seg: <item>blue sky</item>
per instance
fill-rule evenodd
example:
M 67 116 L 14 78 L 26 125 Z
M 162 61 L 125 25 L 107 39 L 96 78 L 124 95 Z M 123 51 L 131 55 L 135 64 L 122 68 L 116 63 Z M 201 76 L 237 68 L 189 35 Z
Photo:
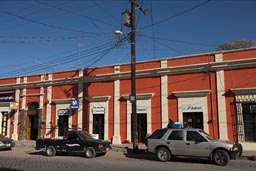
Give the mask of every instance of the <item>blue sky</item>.
M 128 34 L 131 30 L 121 24 L 121 13 L 126 9 L 130 10 L 130 0 L 0 0 L 0 41 L 1 63 L 0 78 L 29 75 L 82 68 L 102 66 L 124 63 L 129 63 L 131 54 L 129 41 L 125 40 L 125 36 L 117 36 L 114 34 L 115 30 L 122 30 L 123 33 Z M 218 45 L 224 42 L 232 42 L 236 40 L 256 40 L 256 24 L 255 20 L 256 16 L 256 0 L 138 0 L 135 2 L 148 11 L 145 15 L 137 8 L 136 13 L 136 61 L 142 61 L 163 58 L 197 54 L 205 52 L 213 52 Z

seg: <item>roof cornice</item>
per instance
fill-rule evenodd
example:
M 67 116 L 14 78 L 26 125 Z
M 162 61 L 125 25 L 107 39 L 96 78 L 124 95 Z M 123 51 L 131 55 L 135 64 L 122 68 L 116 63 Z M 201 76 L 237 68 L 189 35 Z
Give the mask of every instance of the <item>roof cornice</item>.
M 179 66 L 163 68 L 156 68 L 144 70 L 136 70 L 136 78 L 157 77 L 167 75 L 189 74 L 190 73 L 204 73 L 213 72 L 221 70 L 243 69 L 250 68 L 256 68 L 256 58 L 250 58 L 252 59 L 230 60 L 231 61 L 213 62 L 205 63 L 190 65 Z M 76 84 L 80 82 L 89 83 L 94 82 L 98 82 L 120 80 L 130 79 L 131 77 L 130 72 L 120 72 L 118 73 L 111 73 L 100 75 L 95 75 L 79 77 L 65 78 L 64 79 L 46 80 L 39 81 L 24 83 L 17 83 L 0 85 L 0 90 L 8 90 L 28 88 L 43 87 L 62 85 L 72 84 Z

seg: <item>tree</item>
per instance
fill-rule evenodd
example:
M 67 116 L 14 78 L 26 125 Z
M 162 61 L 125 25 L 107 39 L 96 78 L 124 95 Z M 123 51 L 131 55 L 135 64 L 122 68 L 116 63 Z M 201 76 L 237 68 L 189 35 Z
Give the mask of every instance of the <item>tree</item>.
M 216 50 L 219 51 L 224 50 L 228 50 L 237 49 L 246 48 L 255 47 L 256 43 L 256 41 L 254 40 L 237 40 L 233 42 L 225 42 L 217 46 Z

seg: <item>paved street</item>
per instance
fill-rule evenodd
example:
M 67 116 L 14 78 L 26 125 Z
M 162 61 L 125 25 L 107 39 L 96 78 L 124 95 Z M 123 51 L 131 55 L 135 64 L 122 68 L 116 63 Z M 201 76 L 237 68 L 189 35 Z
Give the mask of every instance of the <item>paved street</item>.
M 127 170 L 131 171 L 153 171 L 162 170 L 160 171 L 169 170 L 167 171 L 176 170 L 198 170 L 196 171 L 202 170 L 206 171 L 215 170 L 221 171 L 232 170 L 247 170 L 255 170 L 256 166 L 256 162 L 254 161 L 242 159 L 236 160 L 231 160 L 227 166 L 223 167 L 214 165 L 205 160 L 185 160 L 177 159 L 173 161 L 167 162 L 161 162 L 157 161 L 154 155 L 149 154 L 142 152 L 138 153 L 134 153 L 129 150 L 125 153 L 121 152 L 111 151 L 106 155 L 97 157 L 92 159 L 88 159 L 80 156 L 70 156 L 58 155 L 53 157 L 49 157 L 45 156 L 42 152 L 34 150 L 34 148 L 32 147 L 19 146 L 9 151 L 0 151 L 0 170 L 3 171 L 47 171 L 96 171 L 102 170 L 103 171 L 117 171 L 121 170 L 123 171 Z

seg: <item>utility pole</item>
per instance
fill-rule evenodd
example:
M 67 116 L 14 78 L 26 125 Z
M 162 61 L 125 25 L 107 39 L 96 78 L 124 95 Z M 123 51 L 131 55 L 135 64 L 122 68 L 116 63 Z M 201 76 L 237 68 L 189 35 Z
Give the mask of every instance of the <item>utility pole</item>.
M 130 98 L 129 98 L 132 105 L 132 134 L 133 148 L 134 150 L 138 150 L 138 131 L 137 114 L 136 95 L 136 42 L 135 44 L 136 38 L 136 34 L 135 17 L 136 19 L 135 12 L 137 6 L 145 15 L 146 10 L 145 10 L 136 3 L 136 0 L 130 0 L 131 4 L 131 13 L 126 9 L 122 14 L 122 24 L 127 27 L 132 29 L 128 35 L 131 37 L 129 39 L 124 33 L 124 36 L 128 39 L 131 44 L 131 91 Z M 116 30 L 115 33 L 117 35 L 122 35 L 123 33 L 122 31 L 118 30 Z
M 138 150 L 138 134 L 137 117 L 137 113 L 136 94 L 136 46 L 135 41 L 136 35 L 135 16 L 135 12 L 136 4 L 135 0 L 131 0 L 131 93 L 130 100 L 132 104 L 132 121 L 133 121 L 132 125 L 133 143 L 133 148 L 134 150 Z

